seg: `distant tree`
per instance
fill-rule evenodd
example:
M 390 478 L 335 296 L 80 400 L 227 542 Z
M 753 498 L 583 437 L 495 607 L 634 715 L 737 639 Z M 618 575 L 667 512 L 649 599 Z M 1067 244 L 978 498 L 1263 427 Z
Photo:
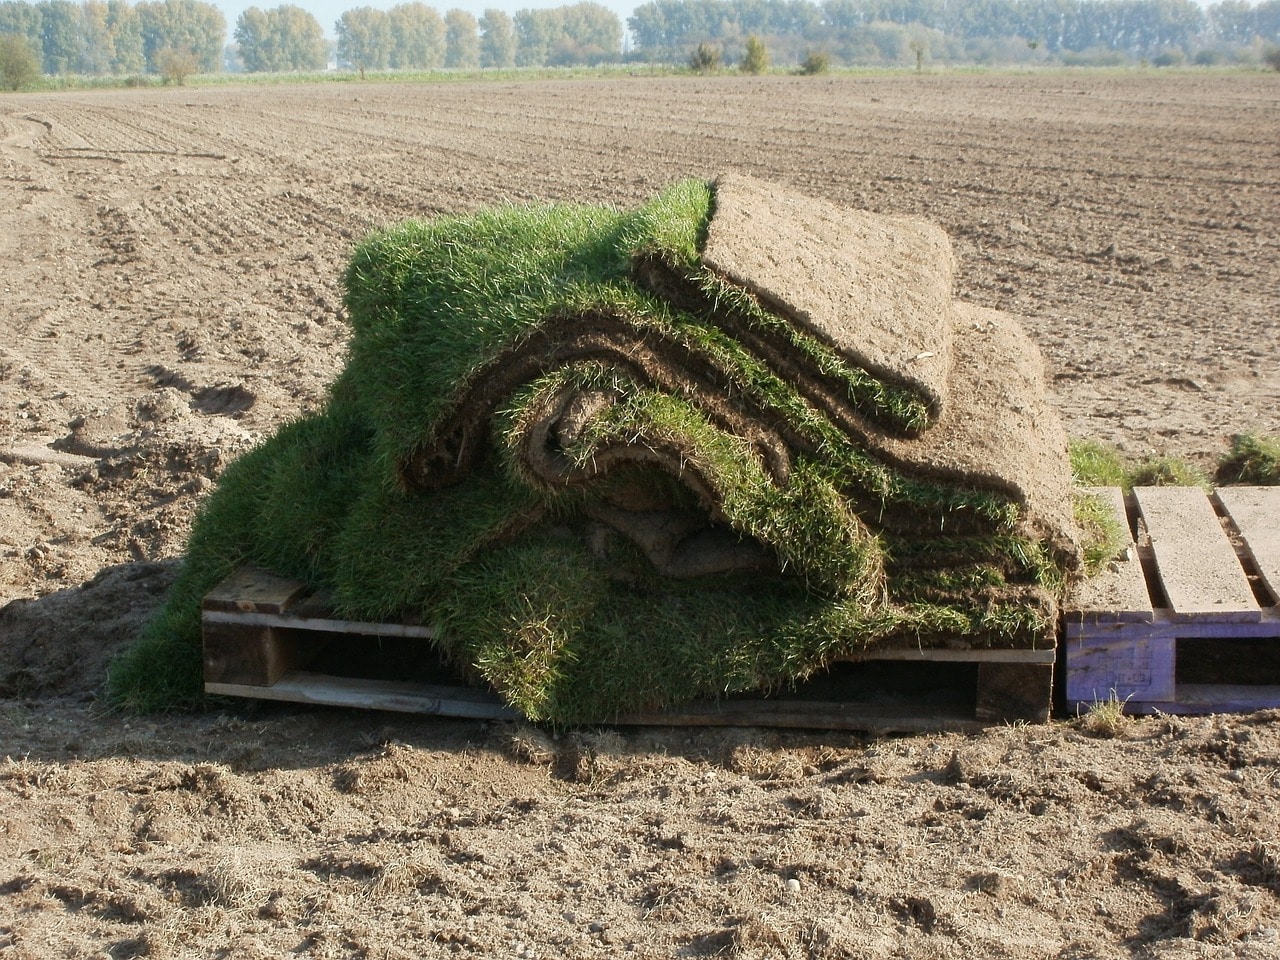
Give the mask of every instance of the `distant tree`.
M 700 42 L 690 58 L 690 66 L 695 72 L 702 73 L 716 72 L 720 69 L 722 62 L 722 50 L 717 46 L 707 42 Z
M 31 44 L 25 37 L 10 33 L 0 35 L 0 79 L 6 89 L 15 91 L 36 81 L 41 76 L 39 59 Z
M 616 14 L 600 4 L 588 0 L 555 9 L 558 35 L 552 39 L 548 63 L 559 65 L 594 64 L 617 60 L 621 54 L 622 25 Z
M 271 55 L 269 29 L 266 13 L 256 6 L 251 6 L 241 13 L 236 22 L 232 35 L 237 47 L 238 56 L 244 70 L 250 72 L 266 71 L 273 68 L 266 65 Z
M 334 26 L 337 37 L 337 54 L 340 61 L 361 70 L 367 69 L 380 70 L 387 69 L 394 44 L 389 16 L 386 12 L 367 6 L 345 11 Z
M 41 12 L 35 5 L 21 0 L 9 0 L 0 3 L 0 35 L 16 35 L 24 38 L 36 53 L 38 60 L 41 54 L 42 33 Z
M 83 47 L 83 36 L 81 7 L 70 0 L 42 0 L 37 5 L 41 15 L 41 38 L 42 68 L 44 73 L 53 75 L 80 72 Z
M 324 70 L 328 60 L 328 46 L 323 29 L 319 22 L 311 13 L 296 5 L 284 5 L 271 12 L 278 14 L 283 48 L 285 52 L 285 70 Z
M 769 56 L 766 46 L 759 36 L 752 34 L 746 38 L 744 55 L 740 63 L 740 68 L 742 72 L 754 75 L 760 74 L 767 70 L 769 63 Z
M 155 57 L 156 68 L 164 83 L 182 86 L 189 77 L 199 72 L 200 63 L 197 55 L 188 48 L 167 48 L 157 50 Z
M 141 26 L 137 11 L 125 0 L 107 0 L 107 35 L 111 51 L 111 72 L 118 74 L 136 74 L 145 70 L 146 64 Z
M 1277 71 L 1280 71 L 1280 47 L 1275 47 L 1266 52 L 1264 58 L 1267 64 Z
M 672 52 L 691 50 L 697 39 L 723 39 L 729 30 L 738 30 L 736 18 L 731 14 L 729 6 L 724 0 L 651 0 L 636 7 L 627 22 L 640 48 Z
M 78 61 L 75 68 L 76 72 L 94 75 L 102 75 L 113 71 L 114 46 L 111 36 L 108 5 L 102 0 L 84 0 L 81 5 L 80 14 L 81 45 Z
M 812 51 L 807 53 L 800 65 L 800 73 L 807 75 L 815 75 L 825 73 L 830 69 L 830 56 L 824 51 Z
M 279 72 L 323 69 L 327 59 L 327 50 L 322 28 L 314 16 L 297 6 L 285 5 L 266 11 L 253 7 L 246 9 L 238 19 L 234 34 L 245 70 L 251 72 Z
M 592 64 L 618 60 L 621 54 L 622 24 L 616 14 L 600 4 L 593 2 L 582 2 L 560 7 L 519 11 L 514 18 L 517 42 L 516 61 L 518 66 L 527 66 Z
M 176 55 L 189 54 L 195 58 L 196 68 L 193 72 L 217 72 L 221 69 L 223 49 L 227 28 L 225 18 L 215 5 L 197 0 L 144 0 L 135 6 L 148 70 L 165 75 L 160 55 L 163 51 L 171 62 Z
M 445 66 L 454 69 L 477 69 L 480 64 L 480 45 L 477 20 L 473 15 L 459 8 L 455 8 L 446 12 L 444 18 L 446 30 L 446 43 Z
M 503 11 L 495 8 L 490 8 L 485 10 L 478 22 L 480 33 L 480 66 L 491 68 L 510 68 L 516 65 L 516 37 L 513 19 Z
M 924 59 L 928 49 L 928 44 L 922 39 L 916 38 L 909 41 L 909 48 L 915 56 L 916 68 L 917 72 L 922 72 Z
M 560 18 L 558 9 L 522 9 L 514 15 L 513 20 L 517 42 L 516 55 L 516 65 L 522 67 L 541 67 L 548 64 L 553 43 L 560 33 Z
M 437 10 L 420 2 L 409 2 L 397 5 L 389 11 L 393 44 L 390 54 L 390 67 L 399 69 L 433 70 L 441 68 L 444 64 L 446 51 L 446 26 Z

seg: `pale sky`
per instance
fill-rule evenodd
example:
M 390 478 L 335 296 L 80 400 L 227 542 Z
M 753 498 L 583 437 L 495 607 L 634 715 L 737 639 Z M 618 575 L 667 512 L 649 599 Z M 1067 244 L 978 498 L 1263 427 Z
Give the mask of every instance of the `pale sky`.
M 329 38 L 334 39 L 334 24 L 343 12 L 361 6 L 370 6 L 380 9 L 389 9 L 402 0 L 256 0 L 214 0 L 227 19 L 229 38 L 241 13 L 252 5 L 267 10 L 288 2 L 301 7 L 314 15 Z M 449 9 L 460 8 L 478 17 L 488 8 L 498 8 L 512 15 L 519 10 L 564 6 L 577 0 L 423 0 L 443 15 Z M 618 15 L 625 33 L 627 19 L 642 0 L 595 0 Z

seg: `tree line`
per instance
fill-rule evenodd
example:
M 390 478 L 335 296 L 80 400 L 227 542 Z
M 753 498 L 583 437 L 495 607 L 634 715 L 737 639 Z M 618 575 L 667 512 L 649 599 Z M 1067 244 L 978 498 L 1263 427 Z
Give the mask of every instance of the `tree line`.
M 595 64 L 620 60 L 622 48 L 622 23 L 614 13 L 596 2 L 582 2 L 557 8 L 520 10 L 512 16 L 496 8 L 486 9 L 479 19 L 460 9 L 449 9 L 443 16 L 422 2 L 406 2 L 385 11 L 366 6 L 344 12 L 335 26 L 338 62 L 363 69 L 408 69 L 533 67 Z
M 210 73 L 221 69 L 227 26 L 224 16 L 215 5 L 197 0 L 143 0 L 132 6 L 124 0 L 85 0 L 79 4 L 68 0 L 42 0 L 36 3 L 12 0 L 0 4 L 0 36 L 15 36 L 25 39 L 39 59 L 43 74 L 131 74 L 163 71 L 166 59 L 175 55 L 191 58 L 193 69 Z
M 1212 62 L 1215 53 L 1253 45 L 1280 42 L 1280 0 L 1267 0 L 1254 6 L 1244 0 L 1223 0 L 1204 9 L 1192 0 L 821 0 L 649 0 L 637 7 L 628 22 L 637 51 L 656 61 L 686 60 L 700 43 L 719 43 L 728 55 L 744 49 L 748 36 L 766 41 L 776 60 L 799 60 L 808 52 L 820 50 L 842 63 L 902 62 L 927 49 L 933 58 L 960 61 L 1018 61 L 1092 53 L 1100 61 L 1108 51 L 1124 57 L 1177 59 L 1197 51 L 1210 54 L 1201 62 Z
M 336 45 L 330 45 L 317 18 L 296 4 L 266 9 L 251 7 L 239 16 L 232 32 L 234 45 L 226 51 L 227 23 L 217 7 L 201 0 L 143 0 L 132 6 L 125 0 L 38 0 L 6 0 L 0 3 L 0 36 L 22 37 L 37 55 L 43 73 L 55 75 L 165 73 L 166 59 L 178 51 L 191 58 L 192 71 L 217 72 L 228 52 L 236 66 L 250 72 L 323 70 L 334 55 L 339 65 L 362 70 L 561 66 L 618 61 L 622 51 L 622 21 L 599 3 L 583 2 L 551 9 L 524 9 L 512 15 L 488 8 L 479 19 L 459 8 L 441 12 L 417 0 L 382 10 L 367 5 L 344 12 L 335 25 Z
M 1071 62 L 1118 62 L 1107 57 L 1176 62 L 1193 56 L 1198 63 L 1233 58 L 1250 49 L 1258 60 L 1263 45 L 1280 43 L 1280 0 L 1223 0 L 1204 9 L 1192 0 L 646 0 L 627 21 L 634 48 L 624 55 L 622 23 L 611 11 L 594 1 L 509 14 L 492 7 L 477 18 L 462 9 L 440 11 L 417 0 L 382 10 L 367 5 L 344 12 L 335 25 L 336 44 L 329 44 L 317 19 L 298 5 L 246 9 L 233 28 L 232 58 L 247 71 L 320 70 L 334 57 L 340 66 L 361 70 L 534 67 L 605 63 L 627 59 L 684 64 L 702 48 L 734 58 L 746 50 L 749 37 L 765 46 L 774 64 L 799 63 L 818 54 L 827 62 L 858 64 L 919 62 L 924 58 L 957 62 L 1014 62 L 1053 58 Z M 198 0 L 38 0 L 0 1 L 0 35 L 25 38 L 46 74 L 106 74 L 165 73 L 165 60 L 181 52 L 195 71 L 215 72 L 223 68 L 228 25 L 216 5 Z

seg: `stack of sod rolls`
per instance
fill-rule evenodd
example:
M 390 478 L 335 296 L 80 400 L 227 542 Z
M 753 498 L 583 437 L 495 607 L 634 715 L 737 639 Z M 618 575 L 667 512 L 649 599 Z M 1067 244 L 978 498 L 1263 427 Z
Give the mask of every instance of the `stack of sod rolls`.
M 876 645 L 1052 648 L 1060 593 L 1080 564 L 1065 436 L 1045 397 L 1040 355 L 1013 319 L 954 299 L 952 250 L 942 231 L 918 221 L 857 213 L 741 176 L 679 183 L 630 213 L 591 206 L 506 207 L 456 219 L 404 223 L 370 237 L 356 250 L 345 279 L 352 334 L 349 360 L 322 413 L 294 423 L 229 468 L 195 524 L 182 574 L 159 616 L 111 670 L 111 696 L 139 710 L 178 706 L 200 699 L 200 598 L 241 564 L 254 564 L 327 590 L 340 617 L 373 620 L 413 615 L 439 626 L 439 651 L 532 719 L 577 724 L 738 691 L 777 689 Z

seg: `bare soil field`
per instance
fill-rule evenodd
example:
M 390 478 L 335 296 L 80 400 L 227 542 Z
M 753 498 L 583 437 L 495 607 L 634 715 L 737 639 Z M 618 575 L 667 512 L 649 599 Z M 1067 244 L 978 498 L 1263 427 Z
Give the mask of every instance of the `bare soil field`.
M 318 403 L 345 358 L 340 276 L 352 244 L 373 227 L 408 217 L 468 212 L 501 201 L 559 200 L 634 204 L 676 179 L 734 171 L 777 180 L 852 207 L 921 215 L 943 225 L 957 246 L 962 298 L 1021 315 L 1048 359 L 1054 395 L 1070 435 L 1212 464 L 1236 431 L 1280 432 L 1280 75 L 1056 74 L 874 78 L 681 78 L 522 83 L 241 87 L 8 95 L 0 104 L 0 957 L 489 957 L 1280 957 L 1280 711 L 1245 717 L 1127 721 L 1107 737 L 1078 720 L 895 740 L 762 731 L 604 730 L 549 735 L 526 727 L 241 704 L 186 717 L 112 715 L 98 700 L 106 666 L 163 596 L 196 508 L 228 461 Z

